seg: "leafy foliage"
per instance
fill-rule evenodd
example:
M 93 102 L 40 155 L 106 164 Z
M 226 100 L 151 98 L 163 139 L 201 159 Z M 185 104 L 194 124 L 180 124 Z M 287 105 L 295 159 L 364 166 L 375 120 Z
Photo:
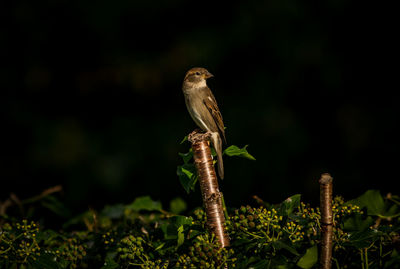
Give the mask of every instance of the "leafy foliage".
M 191 147 L 187 153 L 179 153 L 179 156 L 183 159 L 184 164 L 177 167 L 177 174 L 179 178 L 180 183 L 187 193 L 190 193 L 190 191 L 194 191 L 198 178 L 197 172 L 195 166 L 193 162 L 193 153 Z M 256 160 L 247 150 L 248 144 L 242 148 L 237 147 L 239 146 L 232 145 L 224 150 L 223 154 L 230 157 L 235 156 L 251 160 Z M 212 155 L 215 157 L 216 156 L 215 149 L 211 148 Z M 181 141 L 181 144 L 188 141 L 187 136 Z
M 226 268 L 307 268 L 318 268 L 318 245 L 320 241 L 320 210 L 301 201 L 301 197 L 297 194 L 276 205 L 244 206 L 231 210 L 225 227 L 231 238 L 231 244 L 229 248 L 220 249 L 214 236 L 208 233 L 205 227 L 206 215 L 200 207 L 187 216 L 177 215 L 185 210 L 186 204 L 181 198 L 171 201 L 170 211 L 163 210 L 161 203 L 146 196 L 135 199 L 133 203 L 127 205 L 119 204 L 112 206 L 107 206 L 100 212 L 90 210 L 66 222 L 63 229 L 54 230 L 45 227 L 48 220 L 33 217 L 32 220 L 21 219 L 17 216 L 2 215 L 0 219 L 0 268 L 101 268 L 105 269 L 120 268 Z M 334 222 L 333 268 L 399 268 L 400 261 L 399 248 L 400 241 L 399 200 L 397 196 L 389 195 L 385 198 L 377 191 L 368 191 L 359 198 L 346 202 L 340 197 L 335 197 L 333 202 Z M 33 206 L 38 210 L 43 209 L 44 204 L 38 201 Z

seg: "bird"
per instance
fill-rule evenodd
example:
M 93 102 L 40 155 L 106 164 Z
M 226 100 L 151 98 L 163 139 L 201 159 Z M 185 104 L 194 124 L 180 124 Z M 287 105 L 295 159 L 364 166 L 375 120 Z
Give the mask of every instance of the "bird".
M 222 179 L 224 178 L 224 169 L 222 155 L 222 138 L 226 144 L 225 129 L 222 116 L 213 93 L 207 85 L 207 79 L 214 77 L 207 69 L 199 67 L 193 67 L 185 75 L 182 88 L 185 99 L 185 102 L 190 115 L 198 127 L 204 131 L 211 133 L 210 139 L 217 155 L 217 165 L 219 177 Z

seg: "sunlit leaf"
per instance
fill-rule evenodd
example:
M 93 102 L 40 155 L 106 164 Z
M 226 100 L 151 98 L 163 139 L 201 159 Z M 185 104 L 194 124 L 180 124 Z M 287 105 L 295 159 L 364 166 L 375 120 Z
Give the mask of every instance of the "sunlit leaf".
M 181 140 L 180 144 L 182 144 L 187 141 L 188 141 L 188 136 L 186 136 Z
M 248 145 L 247 145 L 242 148 L 240 148 L 234 145 L 230 146 L 224 150 L 224 154 L 225 154 L 228 156 L 237 156 L 245 158 L 252 160 L 257 160 L 249 153 L 248 153 L 247 149 Z
M 178 247 L 182 245 L 184 241 L 184 235 L 183 231 L 184 231 L 183 225 L 182 225 L 177 229 L 178 233 L 177 244 Z

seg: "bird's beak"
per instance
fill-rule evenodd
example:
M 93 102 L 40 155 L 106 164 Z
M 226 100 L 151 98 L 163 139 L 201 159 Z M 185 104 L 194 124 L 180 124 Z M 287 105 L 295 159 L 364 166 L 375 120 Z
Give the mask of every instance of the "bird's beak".
M 207 71 L 208 72 L 204 74 L 204 78 L 206 78 L 206 79 L 214 77 L 214 75 Z

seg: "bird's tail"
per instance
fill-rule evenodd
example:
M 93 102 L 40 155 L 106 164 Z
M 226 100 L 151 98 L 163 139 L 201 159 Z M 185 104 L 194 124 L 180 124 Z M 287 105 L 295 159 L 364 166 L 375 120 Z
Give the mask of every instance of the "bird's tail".
M 222 155 L 222 141 L 220 136 L 219 133 L 215 132 L 211 134 L 211 141 L 216 152 L 217 156 L 217 166 L 219 177 L 222 179 L 224 179 L 224 169 Z

